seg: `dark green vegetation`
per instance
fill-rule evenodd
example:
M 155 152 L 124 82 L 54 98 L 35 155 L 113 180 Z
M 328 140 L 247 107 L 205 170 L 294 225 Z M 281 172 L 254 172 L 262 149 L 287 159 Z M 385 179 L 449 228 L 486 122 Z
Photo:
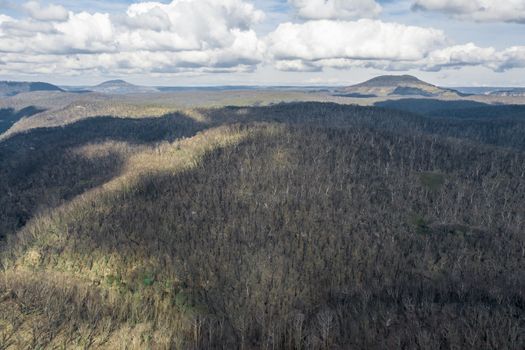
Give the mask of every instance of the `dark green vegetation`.
M 3 269 L 0 278 L 0 342 L 2 348 L 76 347 L 81 348 L 272 349 L 519 349 L 525 342 L 525 118 L 436 118 L 382 109 L 314 103 L 297 103 L 255 108 L 224 108 L 145 119 L 94 118 L 58 128 L 36 129 L 0 142 L 0 216 L 5 237 L 1 259 Z

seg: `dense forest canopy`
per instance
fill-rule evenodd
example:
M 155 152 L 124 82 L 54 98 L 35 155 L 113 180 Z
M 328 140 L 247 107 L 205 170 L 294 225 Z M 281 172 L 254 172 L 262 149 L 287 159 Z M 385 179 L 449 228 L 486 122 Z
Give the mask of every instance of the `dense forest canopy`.
M 61 127 L 35 129 L 0 141 L 0 233 L 2 237 L 0 289 L 0 349 L 59 347 L 193 349 L 518 349 L 525 344 L 525 118 L 518 107 L 469 106 L 461 108 L 439 105 L 422 115 L 401 110 L 320 103 L 290 103 L 264 107 L 230 107 L 171 114 L 157 118 L 129 119 L 106 117 L 91 118 Z

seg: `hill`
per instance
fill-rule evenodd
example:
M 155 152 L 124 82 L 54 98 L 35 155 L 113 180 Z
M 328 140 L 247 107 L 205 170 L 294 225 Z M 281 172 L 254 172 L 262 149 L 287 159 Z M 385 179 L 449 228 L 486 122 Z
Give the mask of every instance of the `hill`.
M 134 85 L 123 80 L 110 80 L 93 87 L 87 88 L 87 90 L 95 92 L 113 94 L 124 94 L 143 93 L 147 93 L 155 92 L 159 91 L 154 87 L 150 87 L 140 86 Z
M 451 89 L 441 88 L 431 84 L 424 82 L 413 76 L 407 75 L 384 75 L 369 80 L 359 84 L 344 88 L 340 90 L 339 94 L 351 97 L 357 97 L 361 96 L 366 97 L 403 96 L 443 97 L 457 97 L 462 95 L 458 92 Z
M 11 135 L 36 128 L 60 126 L 87 118 L 102 116 L 107 116 L 137 118 L 161 116 L 171 111 L 184 111 L 196 108 L 205 108 L 229 106 L 241 106 L 264 105 L 295 101 L 326 101 L 327 95 L 317 94 L 300 91 L 252 90 L 197 90 L 172 92 L 132 94 L 121 94 L 62 92 L 34 92 L 30 94 L 21 94 L 6 98 L 0 99 L 0 110 L 5 109 L 6 115 L 5 120 L 9 119 L 9 124 L 2 124 L 8 127 L 15 122 L 9 130 L 0 136 L 0 140 Z M 16 120 L 14 116 L 20 116 L 19 111 L 27 108 L 36 109 L 42 111 L 37 114 Z M 336 97 L 327 96 L 332 99 L 336 101 Z
M 24 92 L 43 91 L 63 91 L 62 89 L 54 85 L 48 83 L 40 82 L 18 82 L 4 81 L 0 81 L 0 97 L 13 96 Z
M 176 113 L 157 118 L 128 118 L 94 117 L 58 127 L 33 129 L 0 142 L 0 232 L 6 236 L 0 245 L 0 339 L 4 348 L 272 349 L 518 349 L 525 343 L 525 290 L 524 261 L 525 125 L 524 118 L 430 118 L 402 111 L 322 103 L 294 103 L 260 107 L 232 107 L 192 110 L 193 114 Z

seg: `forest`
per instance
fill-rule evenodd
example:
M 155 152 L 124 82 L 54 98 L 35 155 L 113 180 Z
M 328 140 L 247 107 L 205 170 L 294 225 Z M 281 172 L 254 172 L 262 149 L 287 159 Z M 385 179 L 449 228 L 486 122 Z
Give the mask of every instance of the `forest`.
M 261 107 L 233 107 L 198 109 L 151 118 L 95 117 L 56 127 L 32 129 L 0 140 L 0 349 L 417 349 L 522 349 L 525 342 L 525 112 L 522 107 L 436 102 L 423 111 L 406 99 L 372 107 L 311 102 L 284 103 Z

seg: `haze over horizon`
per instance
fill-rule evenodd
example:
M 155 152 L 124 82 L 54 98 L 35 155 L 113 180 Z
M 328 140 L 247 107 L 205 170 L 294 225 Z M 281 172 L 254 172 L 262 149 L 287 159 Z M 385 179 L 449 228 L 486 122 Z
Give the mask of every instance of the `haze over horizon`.
M 59 85 L 95 85 L 107 80 L 122 79 L 134 84 L 162 86 L 225 85 L 350 85 L 384 74 L 410 74 L 430 83 L 442 86 L 525 86 L 525 38 L 522 34 L 525 23 L 525 2 L 520 0 L 497 2 L 493 0 L 451 0 L 446 2 L 431 0 L 327 0 L 181 0 L 153 2 L 118 0 L 109 4 L 99 1 L 44 0 L 23 2 L 0 0 L 0 80 L 43 81 Z

